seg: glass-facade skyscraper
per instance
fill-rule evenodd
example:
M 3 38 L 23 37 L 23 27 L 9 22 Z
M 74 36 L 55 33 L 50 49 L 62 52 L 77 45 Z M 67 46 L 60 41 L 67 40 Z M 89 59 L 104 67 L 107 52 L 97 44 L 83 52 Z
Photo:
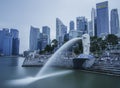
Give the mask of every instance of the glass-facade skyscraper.
M 2 53 L 3 49 L 3 30 L 0 30 L 0 55 Z
M 50 44 L 50 28 L 47 26 L 43 26 L 42 29 L 42 33 L 48 36 L 48 39 L 46 40 L 48 40 L 47 44 Z
M 36 28 L 31 26 L 30 31 L 30 42 L 29 40 L 30 44 L 29 42 L 30 46 L 29 44 L 30 50 L 31 51 L 33 51 L 38 49 L 38 43 L 39 35 L 40 31 L 39 33 L 39 28 Z
M 108 5 L 108 1 L 104 1 L 106 2 L 97 3 L 96 5 L 97 19 L 97 36 L 100 37 L 104 36 L 108 34 L 109 34 L 109 16 Z
M 95 36 L 95 24 L 96 12 L 94 8 L 92 8 L 91 13 L 91 23 L 90 21 L 91 27 L 90 32 L 91 36 Z
M 74 21 L 70 21 L 69 25 L 69 29 L 72 30 L 76 29 L 74 27 Z
M 117 35 L 119 32 L 119 21 L 118 10 L 116 9 L 112 9 L 111 12 L 111 18 L 110 22 L 111 30 L 111 34 L 113 34 Z
M 12 42 L 13 44 L 12 39 L 12 35 L 9 33 L 8 33 L 4 36 L 3 47 L 3 55 L 7 56 L 11 56 L 12 54 L 12 48 L 13 50 L 12 46 Z
M 94 35 L 93 29 L 94 31 L 93 26 L 91 19 L 88 23 L 88 33 L 90 36 L 94 36 L 93 33 Z
M 19 39 L 19 31 L 17 29 L 13 29 L 9 30 L 8 28 L 3 28 L 3 30 L 0 30 L 0 54 L 3 55 L 8 56 L 15 55 L 19 55 L 19 42 L 20 44 Z
M 20 43 L 19 36 L 19 31 L 16 29 L 11 29 L 10 32 L 12 36 L 12 55 L 19 55 L 19 47 Z
M 56 18 L 56 38 L 58 42 L 59 46 L 61 46 L 64 42 L 64 37 L 66 33 L 67 35 L 67 26 L 65 26 L 59 18 Z
M 87 26 L 88 28 L 87 19 L 84 17 L 77 17 L 76 20 L 77 25 L 76 23 L 77 29 L 77 31 L 79 31 L 83 32 L 83 34 L 87 32 L 88 31 L 87 28 L 88 30 Z

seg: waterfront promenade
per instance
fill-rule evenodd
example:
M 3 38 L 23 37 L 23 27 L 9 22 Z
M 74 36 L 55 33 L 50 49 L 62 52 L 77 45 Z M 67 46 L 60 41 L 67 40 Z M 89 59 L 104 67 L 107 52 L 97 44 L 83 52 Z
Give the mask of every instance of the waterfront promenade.
M 85 69 L 85 71 L 89 71 L 103 73 L 107 74 L 112 75 L 120 76 L 120 61 L 119 56 L 114 56 L 112 57 L 101 57 L 96 59 L 94 64 L 91 68 L 87 69 Z M 48 60 L 51 56 L 52 55 L 39 55 L 39 57 L 33 58 L 29 56 L 25 58 L 25 59 L 22 66 L 25 67 L 37 67 L 35 66 L 39 67 L 43 66 Z M 75 57 L 69 58 L 66 57 L 62 58 L 62 55 L 61 57 L 62 59 L 55 59 L 55 60 L 52 65 L 53 66 L 65 68 L 69 68 L 73 69 L 73 62 L 72 62 Z

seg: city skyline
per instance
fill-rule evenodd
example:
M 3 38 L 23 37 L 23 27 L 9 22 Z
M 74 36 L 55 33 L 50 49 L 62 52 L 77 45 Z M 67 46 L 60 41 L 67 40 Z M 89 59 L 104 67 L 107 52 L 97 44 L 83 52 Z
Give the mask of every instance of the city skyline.
M 42 30 L 42 26 L 48 25 L 51 29 L 51 34 L 52 34 L 51 38 L 54 39 L 55 37 L 56 30 L 55 25 L 55 19 L 58 17 L 62 20 L 64 24 L 68 27 L 70 20 L 73 20 L 75 23 L 76 25 L 76 17 L 83 16 L 84 16 L 89 19 L 91 18 L 91 9 L 96 6 L 96 3 L 99 3 L 104 1 L 106 0 L 83 0 L 85 1 L 77 0 L 70 0 L 72 1 L 66 0 L 53 0 L 50 2 L 49 2 L 46 0 L 35 0 L 37 1 L 31 0 L 25 0 L 27 1 L 22 0 L 18 1 L 14 0 L 10 1 L 5 0 L 1 0 L 0 7 L 1 7 L 0 10 L 2 14 L 1 13 L 0 20 L 0 28 L 15 28 L 19 30 L 20 32 L 21 45 L 20 46 L 20 52 L 29 48 L 29 35 L 30 27 L 31 25 L 37 27 L 41 29 L 39 30 Z M 120 12 L 119 1 L 117 0 L 108 0 L 109 2 L 109 14 L 112 8 L 118 8 L 118 12 Z M 86 4 L 90 3 L 89 4 L 89 5 Z M 87 5 L 84 5 L 85 4 Z M 24 34 L 25 33 L 27 34 Z

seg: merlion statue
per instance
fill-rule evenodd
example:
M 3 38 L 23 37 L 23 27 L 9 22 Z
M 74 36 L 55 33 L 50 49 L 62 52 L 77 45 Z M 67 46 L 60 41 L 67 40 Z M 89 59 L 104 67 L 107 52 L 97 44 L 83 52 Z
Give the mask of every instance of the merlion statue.
M 89 55 L 90 53 L 90 38 L 89 34 L 83 34 L 82 37 L 83 50 L 83 54 Z
M 84 52 L 77 57 L 78 58 L 73 59 L 74 67 L 74 68 L 79 69 L 77 68 L 83 69 L 87 69 L 91 67 L 94 63 L 95 61 L 95 57 L 94 56 L 90 54 L 90 38 L 89 34 L 83 34 L 82 37 L 83 51 Z

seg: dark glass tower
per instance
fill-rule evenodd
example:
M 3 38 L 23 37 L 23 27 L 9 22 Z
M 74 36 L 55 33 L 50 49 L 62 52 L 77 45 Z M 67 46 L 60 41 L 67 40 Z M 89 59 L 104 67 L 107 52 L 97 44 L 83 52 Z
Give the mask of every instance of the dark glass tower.
M 19 36 L 19 31 L 16 29 L 11 29 L 10 32 L 12 36 L 12 55 L 19 55 L 19 47 L 20 43 Z
M 104 36 L 108 34 L 109 34 L 109 16 L 108 5 L 108 1 L 104 1 L 106 2 L 103 2 L 96 4 L 97 20 L 97 36 L 100 37 Z

